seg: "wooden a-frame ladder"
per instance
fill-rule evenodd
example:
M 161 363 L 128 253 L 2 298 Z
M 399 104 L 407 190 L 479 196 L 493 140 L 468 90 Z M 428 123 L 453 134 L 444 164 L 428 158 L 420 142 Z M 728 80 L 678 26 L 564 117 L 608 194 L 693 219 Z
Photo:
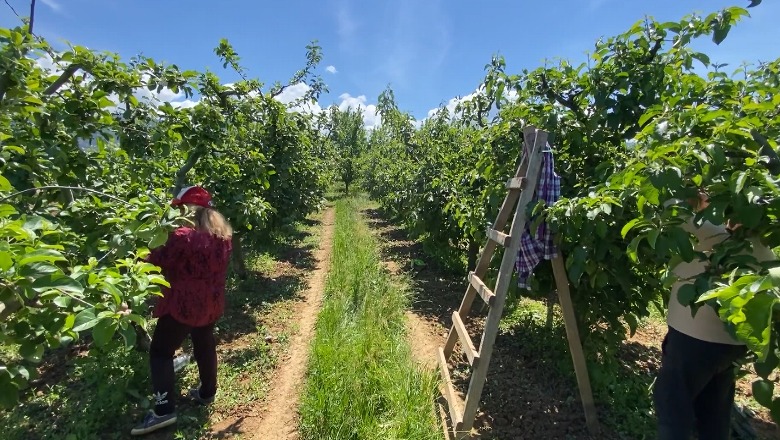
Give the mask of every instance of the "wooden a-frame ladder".
M 488 238 L 474 271 L 468 274 L 468 287 L 459 309 L 452 316 L 453 323 L 444 347 L 438 349 L 439 366 L 442 378 L 442 396 L 447 403 L 439 405 L 441 419 L 447 438 L 462 439 L 469 435 L 477 412 L 509 286 L 511 282 L 521 237 L 527 223 L 526 208 L 531 201 L 537 186 L 542 162 L 543 151 L 547 145 L 548 133 L 528 126 L 523 132 L 524 142 L 524 152 L 514 178 L 510 179 L 506 185 L 508 192 L 493 226 L 487 232 Z M 593 434 L 599 433 L 599 425 L 569 289 L 569 284 L 560 250 L 558 256 L 551 261 L 558 294 L 563 313 L 567 336 L 589 431 Z M 464 400 L 456 393 L 450 377 L 448 362 L 458 339 L 472 369 L 470 384 Z M 470 313 L 473 301 L 478 296 L 484 301 L 489 309 L 481 341 L 477 352 L 463 322 Z M 505 248 L 494 291 L 487 287 L 483 281 L 494 252 L 499 244 Z M 509 235 L 504 232 L 507 222 L 514 212 Z M 447 423 L 445 412 L 449 413 L 450 427 Z

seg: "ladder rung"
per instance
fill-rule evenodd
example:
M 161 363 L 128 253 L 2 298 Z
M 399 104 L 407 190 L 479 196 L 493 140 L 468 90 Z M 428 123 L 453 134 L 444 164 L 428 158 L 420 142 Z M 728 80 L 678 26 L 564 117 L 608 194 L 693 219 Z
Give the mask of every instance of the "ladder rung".
M 506 188 L 509 189 L 523 189 L 525 185 L 525 178 L 523 177 L 515 177 L 510 179 L 509 179 L 506 184 Z
M 479 354 L 476 350 L 472 341 L 460 316 L 457 312 L 454 312 L 452 317 L 453 323 L 470 364 L 472 368 L 476 368 L 476 366 L 479 361 Z
M 468 276 L 468 280 L 480 296 L 488 305 L 492 306 L 494 301 L 495 295 L 474 272 L 470 272 Z
M 460 410 L 463 406 L 463 402 L 456 393 L 450 377 L 449 371 L 442 347 L 438 347 L 439 366 L 443 383 L 444 389 L 443 395 L 447 401 L 449 410 L 450 417 L 454 430 L 458 430 L 463 422 Z
M 511 236 L 490 228 L 487 233 L 488 237 L 493 241 L 502 246 L 508 247 Z

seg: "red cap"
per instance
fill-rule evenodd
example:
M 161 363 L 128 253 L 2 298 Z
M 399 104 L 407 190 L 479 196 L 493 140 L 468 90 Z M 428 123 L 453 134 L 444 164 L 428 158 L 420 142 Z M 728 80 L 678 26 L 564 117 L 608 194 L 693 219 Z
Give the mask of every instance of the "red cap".
M 208 208 L 212 206 L 211 195 L 203 188 L 199 186 L 190 186 L 182 189 L 176 197 L 172 200 L 171 204 L 174 206 L 178 206 L 184 204 L 190 204 Z

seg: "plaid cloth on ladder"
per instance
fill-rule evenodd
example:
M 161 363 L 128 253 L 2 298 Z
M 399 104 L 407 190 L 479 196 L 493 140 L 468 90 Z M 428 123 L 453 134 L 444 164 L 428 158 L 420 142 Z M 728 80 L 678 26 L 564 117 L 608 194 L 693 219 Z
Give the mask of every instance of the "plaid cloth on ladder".
M 554 244 L 552 232 L 544 221 L 538 227 L 535 234 L 531 234 L 530 229 L 531 218 L 526 223 L 522 236 L 515 266 L 518 273 L 518 287 L 530 289 L 528 281 L 536 265 L 543 259 L 549 260 L 557 256 L 557 250 Z M 535 206 L 538 200 L 543 200 L 548 207 L 554 204 L 560 197 L 560 177 L 554 172 L 554 159 L 551 151 L 544 151 L 538 185 L 531 206 Z

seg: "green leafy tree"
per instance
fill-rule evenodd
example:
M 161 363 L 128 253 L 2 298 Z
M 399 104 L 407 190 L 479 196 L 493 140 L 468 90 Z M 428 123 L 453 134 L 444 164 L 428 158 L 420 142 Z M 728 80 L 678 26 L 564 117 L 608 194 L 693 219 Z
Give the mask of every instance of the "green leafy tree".
M 361 108 L 341 110 L 335 106 L 331 106 L 328 112 L 327 139 L 333 146 L 333 151 L 337 168 L 341 179 L 345 186 L 345 190 L 348 194 L 350 185 L 354 182 L 358 175 L 358 169 L 360 158 L 366 147 L 367 141 L 366 131 Z
M 105 350 L 136 346 L 138 330 L 145 328 L 149 296 L 160 295 L 160 285 L 167 285 L 158 268 L 143 261 L 150 249 L 164 244 L 170 231 L 183 221 L 169 206 L 171 193 L 189 183 L 205 184 L 216 194 L 219 206 L 235 226 L 238 239 L 250 232 L 266 231 L 307 214 L 320 205 L 325 182 L 320 176 L 323 165 L 310 143 L 315 133 L 309 116 L 293 112 L 274 98 L 287 86 L 276 85 L 265 91 L 259 81 L 247 78 L 232 47 L 224 40 L 215 52 L 243 77 L 241 81 L 226 87 L 214 73 L 186 71 L 140 56 L 123 63 L 118 55 L 94 52 L 79 46 L 57 53 L 42 40 L 32 38 L 27 28 L 0 29 L 0 280 L 0 342 L 10 355 L 0 360 L 0 405 L 14 406 L 47 352 L 82 338 Z M 308 99 L 315 99 L 325 87 L 313 71 L 322 56 L 319 46 L 307 46 L 307 64 L 290 81 L 309 81 Z M 186 107 L 160 102 L 154 95 L 165 89 L 200 98 L 196 106 Z M 55 68 L 47 71 L 38 60 L 48 56 Z M 236 271 L 243 268 L 239 241 Z

